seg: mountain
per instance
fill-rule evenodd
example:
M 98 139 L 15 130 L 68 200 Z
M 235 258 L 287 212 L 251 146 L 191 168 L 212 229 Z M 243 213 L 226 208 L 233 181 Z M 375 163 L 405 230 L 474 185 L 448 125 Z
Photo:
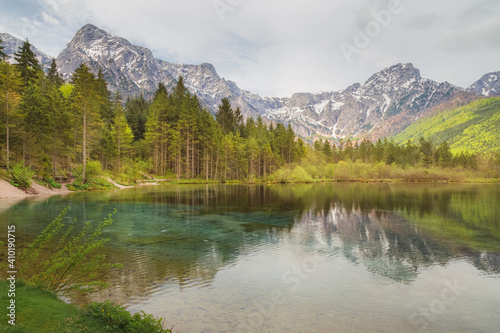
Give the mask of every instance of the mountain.
M 307 93 L 296 93 L 290 98 L 264 98 L 241 89 L 233 82 L 220 77 L 211 64 L 189 65 L 168 62 L 154 57 L 151 51 L 143 47 L 133 45 L 125 39 L 108 33 L 92 25 L 88 24 L 79 30 L 73 39 L 57 58 L 59 69 L 65 78 L 69 77 L 82 62 L 87 62 L 92 68 L 100 68 L 109 83 L 110 90 L 119 91 L 125 96 L 136 95 L 141 92 L 150 97 L 159 83 L 163 81 L 169 88 L 175 84 L 178 77 L 182 75 L 188 89 L 199 96 L 202 102 L 214 112 L 223 97 L 230 97 L 233 105 L 240 107 L 244 116 L 255 116 L 260 115 L 266 120 L 290 123 L 298 135 L 306 138 L 317 135 L 335 139 L 354 136 L 376 138 L 396 133 L 410 124 L 422 114 L 425 110 L 462 90 L 448 83 L 438 83 L 421 77 L 418 69 L 414 68 L 412 64 L 399 64 L 385 69 L 369 78 L 363 85 L 355 84 L 342 91 L 315 94 Z
M 119 91 L 122 96 L 136 96 L 141 93 L 150 98 L 161 81 L 171 90 L 179 76 L 183 76 L 186 87 L 200 98 L 201 102 L 215 113 L 222 97 L 229 97 L 234 107 L 238 106 L 245 117 L 254 117 L 261 116 L 266 122 L 273 121 L 290 124 L 296 133 L 311 142 L 320 136 L 335 141 L 352 137 L 376 139 L 397 134 L 420 118 L 428 114 L 447 101 L 453 101 L 455 97 L 462 94 L 477 95 L 484 92 L 500 91 L 493 76 L 484 77 L 466 91 L 447 82 L 437 82 L 421 77 L 420 71 L 411 64 L 399 64 L 386 68 L 375 74 L 362 84 L 356 83 L 340 91 L 316 93 L 296 93 L 289 98 L 263 97 L 241 89 L 233 82 L 220 77 L 213 65 L 206 63 L 195 65 L 172 63 L 155 57 L 149 49 L 134 45 L 125 39 L 108 33 L 89 23 L 79 30 L 56 59 L 60 72 L 66 80 L 83 61 L 96 71 L 101 70 L 111 91 Z
M 400 131 L 420 117 L 427 109 L 453 96 L 463 90 L 446 82 L 440 83 L 421 77 L 418 69 L 409 64 L 396 64 L 373 75 L 363 84 L 356 83 L 341 91 L 316 94 L 305 93 L 295 94 L 289 99 L 282 99 L 280 107 L 266 110 L 266 115 L 273 120 L 292 123 L 296 132 L 305 137 L 317 134 L 330 138 L 338 139 L 348 137 L 367 137 L 373 139 L 390 135 Z
M 23 41 L 7 33 L 0 33 L 1 38 L 3 41 L 3 46 L 5 47 L 4 52 L 10 57 L 8 62 L 14 63 L 14 55 L 18 50 L 18 48 L 23 45 Z M 37 58 L 43 69 L 48 70 L 50 67 L 53 58 L 46 54 L 42 52 L 32 45 L 32 50 Z
M 198 65 L 189 65 L 177 63 L 171 63 L 154 57 L 150 49 L 134 45 L 125 39 L 108 33 L 91 24 L 87 24 L 79 30 L 69 44 L 57 57 L 58 69 L 65 79 L 69 79 L 73 72 L 83 61 L 96 71 L 100 68 L 108 84 L 109 89 L 114 92 L 119 91 L 122 96 L 137 96 L 141 93 L 148 97 L 152 96 L 161 81 L 170 89 L 177 83 L 177 79 L 182 75 L 186 87 L 200 98 L 201 102 L 207 106 L 210 110 L 215 111 L 223 97 L 233 96 L 234 103 L 239 103 L 245 116 L 255 116 L 259 114 L 242 100 L 238 100 L 238 96 L 247 95 L 251 97 L 251 93 L 240 90 L 235 83 L 219 77 L 213 65 L 206 63 Z
M 500 72 L 493 72 L 484 75 L 477 81 L 471 85 L 468 89 L 469 90 L 481 95 L 488 96 L 500 95 Z
M 421 119 L 409 126 L 403 131 L 394 137 L 395 143 L 405 143 L 408 139 L 418 140 L 421 136 L 438 144 L 446 140 L 453 152 L 456 153 L 465 150 L 472 152 L 483 152 L 493 150 L 500 150 L 500 97 L 493 97 L 480 99 L 463 106 L 449 109 Z

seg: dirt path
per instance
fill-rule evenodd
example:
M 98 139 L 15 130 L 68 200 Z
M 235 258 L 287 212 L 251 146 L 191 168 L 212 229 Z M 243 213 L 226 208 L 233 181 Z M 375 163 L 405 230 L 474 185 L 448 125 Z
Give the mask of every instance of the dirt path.
M 127 186 L 121 185 L 112 180 L 112 179 L 108 177 L 107 180 L 109 182 L 115 186 L 121 189 L 127 188 L 131 188 L 133 186 Z

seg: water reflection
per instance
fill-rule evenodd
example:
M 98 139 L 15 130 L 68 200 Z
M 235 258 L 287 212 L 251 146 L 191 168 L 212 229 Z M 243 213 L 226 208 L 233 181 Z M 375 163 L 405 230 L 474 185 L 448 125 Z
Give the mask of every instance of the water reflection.
M 106 250 L 111 261 L 124 263 L 125 269 L 107 274 L 113 288 L 91 297 L 94 300 L 113 298 L 123 304 L 147 298 L 149 294 L 189 288 L 211 288 L 219 273 L 241 263 L 242 258 L 257 258 L 263 254 L 291 251 L 303 255 L 317 255 L 332 262 L 340 258 L 356 266 L 364 267 L 369 273 L 394 281 L 409 283 L 417 279 L 423 268 L 439 265 L 444 266 L 459 258 L 465 259 L 485 274 L 497 277 L 500 273 L 500 188 L 496 185 L 427 185 L 313 184 L 309 185 L 280 186 L 269 185 L 241 186 L 207 185 L 199 186 L 160 186 L 94 193 L 80 193 L 38 201 L 24 200 L 0 211 L 0 228 L 8 224 L 16 224 L 26 240 L 34 238 L 63 207 L 71 205 L 70 218 L 76 217 L 82 224 L 86 221 L 99 221 L 116 208 L 115 222 L 106 232 L 112 240 Z M 248 275 L 267 274 L 265 267 Z

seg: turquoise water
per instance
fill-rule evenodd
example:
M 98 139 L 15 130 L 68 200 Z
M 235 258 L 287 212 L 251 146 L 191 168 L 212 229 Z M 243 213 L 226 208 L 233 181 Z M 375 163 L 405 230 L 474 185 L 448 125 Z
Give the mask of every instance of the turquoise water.
M 107 280 L 113 285 L 108 289 L 76 301 L 100 301 L 108 299 L 126 306 L 131 312 L 144 311 L 166 319 L 167 327 L 174 326 L 174 332 L 452 332 L 498 332 L 500 323 L 500 185 L 428 185 L 314 184 L 310 185 L 254 185 L 147 186 L 115 191 L 71 194 L 67 196 L 24 200 L 14 203 L 0 200 L 0 229 L 14 223 L 17 227 L 19 243 L 30 241 L 65 207 L 70 206 L 68 217 L 97 223 L 115 209 L 114 224 L 105 231 L 110 240 L 105 250 L 110 261 L 124 263 L 124 269 L 107 273 Z

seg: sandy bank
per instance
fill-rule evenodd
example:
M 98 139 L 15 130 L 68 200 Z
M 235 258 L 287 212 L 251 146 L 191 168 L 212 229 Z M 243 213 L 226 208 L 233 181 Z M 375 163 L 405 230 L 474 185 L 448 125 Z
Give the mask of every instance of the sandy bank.
M 30 193 L 28 193 L 15 187 L 8 182 L 0 178 L 0 200 L 9 199 L 20 198 L 24 198 L 36 196 L 41 196 L 62 195 L 72 193 L 64 183 L 60 189 L 49 189 L 40 185 L 35 182 L 31 185 Z

